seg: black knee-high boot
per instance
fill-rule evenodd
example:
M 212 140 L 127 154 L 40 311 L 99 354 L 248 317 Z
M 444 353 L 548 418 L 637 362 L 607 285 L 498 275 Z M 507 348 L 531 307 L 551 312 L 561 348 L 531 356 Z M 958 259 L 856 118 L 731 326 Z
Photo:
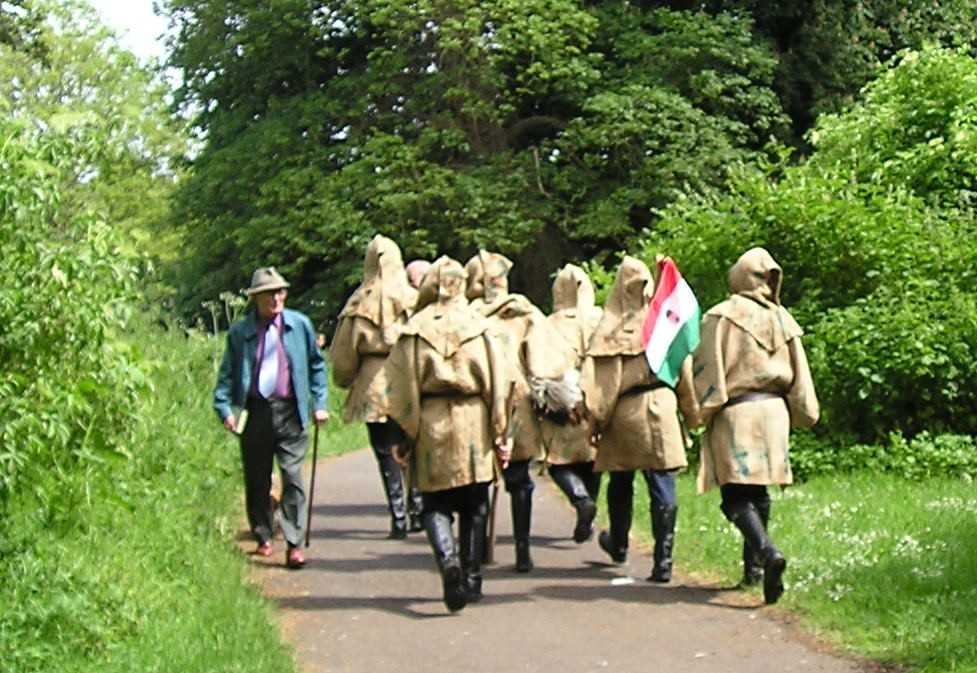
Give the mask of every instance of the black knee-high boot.
M 672 555 L 674 544 L 674 532 L 678 509 L 677 505 L 669 505 L 659 506 L 652 507 L 651 516 L 652 531 L 654 541 L 653 568 L 648 580 L 655 582 L 667 583 L 671 580 L 672 566 Z
M 755 551 L 749 542 L 744 537 L 743 550 L 743 564 L 744 574 L 741 582 L 742 586 L 752 586 L 758 584 L 763 578 L 763 560 L 759 553 Z M 764 493 L 764 497 L 752 501 L 760 517 L 764 530 L 767 530 L 770 512 L 770 500 L 768 495 Z
M 481 563 L 484 552 L 484 546 L 486 530 L 486 513 L 482 511 L 475 511 L 474 513 L 462 514 L 459 521 L 459 543 L 460 559 L 464 585 L 468 602 L 477 602 L 482 599 L 482 586 Z
M 744 499 L 722 504 L 721 508 L 727 518 L 737 526 L 746 541 L 763 561 L 763 583 L 765 603 L 772 604 L 778 601 L 784 590 L 782 576 L 787 564 L 783 555 L 769 538 L 759 511 L 753 502 Z
M 586 463 L 587 469 L 581 471 L 581 478 L 583 479 L 587 491 L 592 500 L 597 503 L 599 495 L 602 473 L 593 471 L 593 462 Z
M 422 519 L 423 503 L 420 490 L 415 487 L 410 487 L 407 502 L 409 525 L 409 532 L 417 532 L 424 529 Z
M 388 502 L 388 506 L 391 518 L 391 527 L 388 537 L 392 539 L 402 539 L 407 536 L 408 524 L 403 479 L 401 469 L 391 455 L 378 456 L 378 464 Z
M 591 538 L 593 531 L 593 521 L 597 512 L 596 504 L 590 495 L 583 479 L 569 466 L 560 465 L 549 467 L 550 476 L 567 497 L 576 510 L 577 518 L 573 534 L 573 539 L 577 544 L 582 543 Z
M 464 586 L 462 570 L 453 535 L 451 517 L 441 512 L 431 511 L 425 513 L 423 519 L 426 533 L 442 577 L 443 593 L 443 600 L 447 608 L 453 612 L 460 610 L 467 604 L 467 593 Z
M 524 573 L 530 572 L 534 566 L 530 554 L 530 535 L 533 488 L 519 487 L 510 492 L 511 511 L 515 544 L 516 562 L 515 568 L 517 572 Z
M 632 518 L 633 498 L 633 473 L 618 474 L 612 473 L 607 493 L 608 511 L 610 522 L 610 531 L 602 531 L 598 540 L 600 546 L 611 558 L 616 563 L 626 563 L 629 543 L 629 532 Z

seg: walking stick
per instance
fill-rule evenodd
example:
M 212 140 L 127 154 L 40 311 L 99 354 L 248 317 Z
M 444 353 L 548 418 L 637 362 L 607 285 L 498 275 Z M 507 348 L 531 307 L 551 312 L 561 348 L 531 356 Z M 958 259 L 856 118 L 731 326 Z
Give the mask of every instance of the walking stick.
M 493 483 L 489 505 L 488 524 L 486 538 L 483 555 L 483 563 L 488 564 L 494 563 L 494 552 L 496 537 L 496 507 L 499 494 L 499 481 L 501 477 L 501 469 L 498 462 L 498 458 L 495 458 L 498 476 Z
M 312 519 L 312 512 L 314 495 L 318 448 L 319 428 L 319 423 L 314 423 L 313 454 L 313 462 L 311 472 L 310 484 L 308 498 L 308 504 L 305 543 L 307 549 L 310 545 L 310 539 Z
M 483 563 L 488 564 L 494 563 L 494 552 L 496 537 L 496 518 L 497 502 L 499 495 L 500 481 L 503 477 L 503 468 L 493 447 L 493 455 L 496 477 L 493 483 L 489 506 L 488 523 L 483 553 Z M 515 382 L 510 383 L 509 396 L 507 403 L 507 435 L 510 439 L 512 435 L 512 420 L 515 410 L 514 398 Z

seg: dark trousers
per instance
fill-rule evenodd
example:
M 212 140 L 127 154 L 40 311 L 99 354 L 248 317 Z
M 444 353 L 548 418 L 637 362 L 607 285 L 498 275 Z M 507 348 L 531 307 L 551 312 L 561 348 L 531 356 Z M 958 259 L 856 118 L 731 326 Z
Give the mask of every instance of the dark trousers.
M 422 492 L 423 514 L 438 513 L 447 515 L 453 519 L 453 514 L 457 512 L 461 518 L 487 514 L 488 508 L 488 500 L 489 482 L 470 484 L 454 488 L 429 492 Z
M 752 503 L 760 512 L 769 512 L 770 506 L 770 499 L 766 485 L 744 484 L 725 484 L 720 487 L 723 511 L 734 510 L 741 504 L 747 502 Z
M 610 534 L 616 549 L 624 550 L 628 549 L 628 538 L 631 525 L 633 506 L 634 470 L 611 471 L 607 492 L 608 514 L 610 521 Z M 651 509 L 675 506 L 677 502 L 674 472 L 654 470 L 641 470 L 648 489 Z
M 567 464 L 550 465 L 547 471 L 573 504 L 584 494 L 578 492 L 578 489 L 568 489 L 563 485 L 570 481 L 574 483 L 578 480 L 583 486 L 587 496 L 595 502 L 599 494 L 601 478 L 601 473 L 594 471 L 594 461 Z M 571 475 L 570 479 L 561 478 L 560 474 Z
M 530 475 L 530 467 L 531 461 L 527 460 L 521 461 L 511 461 L 507 467 L 503 470 L 503 475 L 506 492 L 512 494 L 518 491 L 527 491 L 531 494 L 534 489 L 534 483 Z
M 393 456 L 394 448 L 403 443 L 406 439 L 402 429 L 394 422 L 389 421 L 382 423 L 366 423 L 370 441 L 378 466 L 388 504 L 393 529 L 407 529 L 407 516 L 416 517 L 420 515 L 422 505 L 420 491 L 412 487 L 409 494 L 405 494 L 402 469 Z
M 281 500 L 282 526 L 284 537 L 291 546 L 298 546 L 302 542 L 306 525 L 306 494 L 302 476 L 302 468 L 308 444 L 308 436 L 301 426 L 295 400 L 266 399 L 260 398 L 249 398 L 247 406 L 249 416 L 240 441 L 245 486 L 246 506 L 251 532 L 260 544 L 272 538 L 272 517 L 270 493 L 272 469 L 276 458 L 280 471 L 282 489 Z

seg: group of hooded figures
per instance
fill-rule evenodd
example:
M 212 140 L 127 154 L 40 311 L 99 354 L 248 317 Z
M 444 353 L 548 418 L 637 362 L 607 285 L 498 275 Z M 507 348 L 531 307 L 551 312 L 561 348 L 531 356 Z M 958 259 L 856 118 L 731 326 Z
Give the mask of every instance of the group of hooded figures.
M 441 574 L 444 604 L 453 612 L 481 599 L 490 485 L 501 478 L 509 495 L 517 572 L 531 572 L 532 464 L 541 462 L 577 511 L 572 539 L 581 544 L 592 538 L 601 476 L 608 472 L 607 501 L 609 529 L 598 534 L 599 547 L 617 564 L 627 561 L 635 471 L 641 471 L 648 489 L 654 548 L 650 582 L 670 582 L 677 511 L 675 473 L 685 467 L 688 430 L 703 425 L 698 491 L 720 486 L 723 513 L 743 534 L 744 585 L 762 584 L 767 604 L 779 600 L 786 561 L 767 533 L 771 507 L 766 485 L 792 483 L 787 447 L 790 428 L 814 425 L 820 412 L 797 324 L 778 301 L 782 271 L 767 251 L 757 247 L 744 253 L 729 272 L 730 297 L 704 314 L 699 349 L 685 360 L 674 388 L 659 380 L 648 366 L 640 336 L 655 281 L 647 265 L 634 257 L 623 258 L 603 310 L 595 305 L 593 286 L 584 270 L 569 263 L 557 273 L 552 288 L 553 312 L 547 317 L 523 295 L 508 292 L 509 259 L 482 249 L 465 264 L 444 256 L 433 262 L 415 286 L 409 282 L 399 247 L 390 239 L 377 235 L 367 247 L 363 281 L 344 306 L 329 350 L 334 380 L 349 390 L 344 421 L 366 423 L 389 503 L 392 538 L 405 537 L 409 531 L 425 531 Z

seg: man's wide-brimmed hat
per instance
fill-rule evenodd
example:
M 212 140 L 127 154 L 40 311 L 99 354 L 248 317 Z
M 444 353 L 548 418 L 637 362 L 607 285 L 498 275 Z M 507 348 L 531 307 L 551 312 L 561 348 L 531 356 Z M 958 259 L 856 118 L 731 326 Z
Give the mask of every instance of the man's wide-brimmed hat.
M 249 296 L 264 292 L 281 289 L 289 287 L 289 283 L 280 275 L 274 267 L 263 267 L 255 270 L 252 276 L 251 286 L 244 291 Z

